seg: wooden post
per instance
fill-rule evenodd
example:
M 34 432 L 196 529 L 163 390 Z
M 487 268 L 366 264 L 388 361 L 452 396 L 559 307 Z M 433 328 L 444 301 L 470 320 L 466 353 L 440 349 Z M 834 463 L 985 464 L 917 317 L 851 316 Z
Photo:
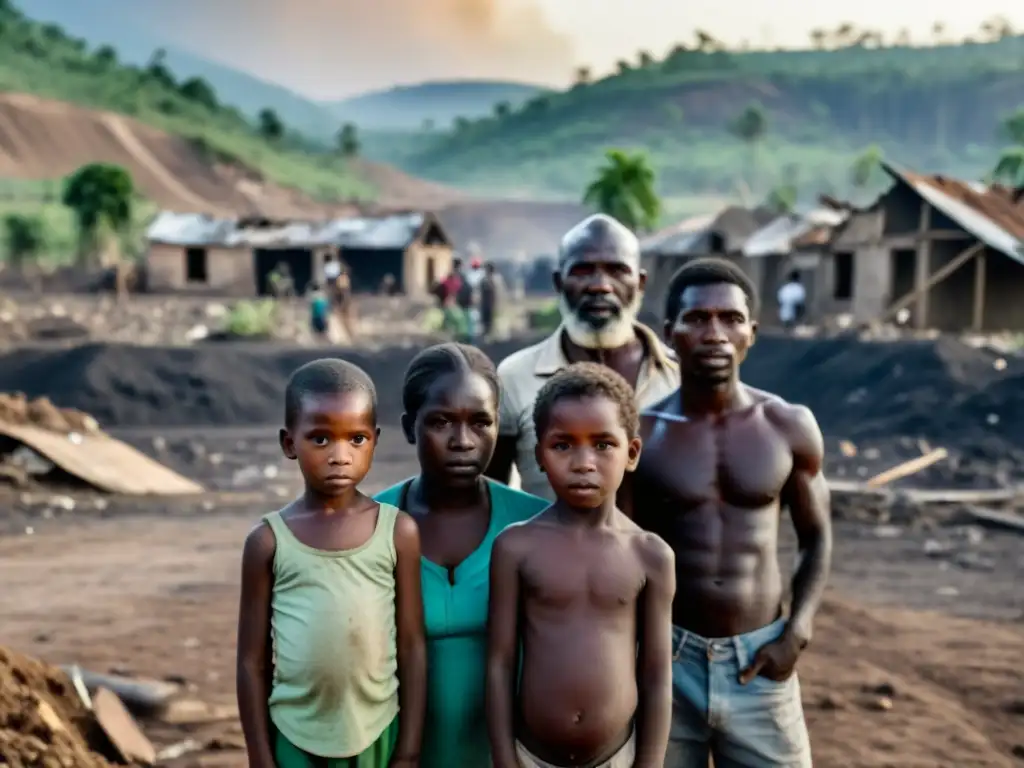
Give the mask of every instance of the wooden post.
M 974 260 L 975 273 L 973 303 L 973 314 L 972 329 L 976 332 L 982 332 L 984 324 L 985 296 L 986 292 L 986 268 L 987 264 L 986 253 L 983 249 Z
M 952 260 L 948 262 L 933 274 L 929 276 L 921 287 L 915 289 L 896 300 L 879 316 L 878 320 L 883 321 L 887 320 L 912 303 L 918 302 L 936 285 L 944 280 L 983 250 L 984 244 L 979 242 L 966 249 Z
M 915 266 L 915 292 L 918 296 L 914 306 L 913 319 L 913 326 L 919 330 L 927 329 L 928 321 L 929 297 L 930 290 L 927 284 L 930 275 L 931 259 L 931 243 L 927 236 L 931 226 L 931 205 L 923 199 L 920 215 Z

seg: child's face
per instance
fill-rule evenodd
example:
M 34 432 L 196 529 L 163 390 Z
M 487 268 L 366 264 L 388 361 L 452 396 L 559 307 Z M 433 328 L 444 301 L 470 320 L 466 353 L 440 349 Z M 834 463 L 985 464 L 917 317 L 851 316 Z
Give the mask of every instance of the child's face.
M 640 453 L 640 438 L 630 438 L 622 425 L 618 405 L 609 399 L 602 398 L 566 399 L 557 401 L 551 409 L 549 422 L 543 434 L 538 436 L 536 452 L 537 459 L 557 497 L 573 507 L 584 509 L 598 509 L 608 498 L 614 498 L 626 472 L 635 469 Z
M 425 401 L 417 413 L 414 423 L 408 423 L 408 419 L 403 419 L 403 426 L 410 441 L 415 443 L 422 474 L 437 478 L 446 485 L 462 487 L 476 483 L 484 472 L 492 457 L 497 439 L 497 405 L 494 391 L 480 375 L 468 373 L 453 373 L 438 378 L 429 389 Z
M 303 398 L 300 412 L 291 428 L 281 430 L 281 446 L 286 457 L 297 461 L 308 488 L 326 496 L 338 496 L 357 486 L 369 473 L 375 448 L 379 435 L 369 396 L 361 391 L 334 395 L 310 395 Z

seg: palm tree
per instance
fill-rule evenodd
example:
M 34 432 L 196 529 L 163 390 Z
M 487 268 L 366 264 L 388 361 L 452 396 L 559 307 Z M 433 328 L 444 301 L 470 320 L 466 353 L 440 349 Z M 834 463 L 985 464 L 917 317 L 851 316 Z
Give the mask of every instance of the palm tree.
M 936 45 L 943 45 L 946 41 L 946 27 L 944 23 L 939 20 L 932 25 L 932 31 L 933 43 Z
M 1004 150 L 991 174 L 992 180 L 996 182 L 1001 182 L 1016 188 L 1024 188 L 1024 146 L 1014 146 Z
M 654 230 L 661 212 L 661 202 L 655 190 L 655 173 L 646 155 L 642 153 L 630 153 L 616 148 L 605 153 L 606 161 L 584 193 L 583 202 L 616 219 L 635 232 Z
M 731 133 L 748 146 L 750 155 L 749 164 L 749 182 L 752 189 L 756 186 L 755 179 L 757 175 L 758 157 L 758 148 L 767 132 L 767 117 L 762 107 L 756 103 L 752 103 L 745 108 L 729 127 Z
M 643 50 L 638 53 L 638 64 L 640 68 L 645 69 L 651 67 L 654 63 L 654 57 L 649 51 Z
M 343 157 L 350 159 L 356 157 L 359 153 L 361 147 L 357 127 L 351 123 L 344 123 L 336 134 L 336 142 L 338 150 Z
M 1004 119 L 1001 125 L 1001 132 L 1004 136 L 1011 144 L 1016 145 L 1024 146 L 1024 108 L 1021 108 Z
M 592 77 L 590 67 L 582 66 L 576 69 L 575 76 L 575 86 L 582 86 L 589 85 Z
M 870 145 L 854 161 L 850 170 L 851 182 L 856 189 L 863 190 L 868 187 L 875 176 L 881 170 L 884 159 L 884 153 L 878 145 Z
M 851 45 L 857 36 L 857 31 L 852 23 L 846 22 L 839 26 L 835 32 L 835 39 L 838 47 L 847 47 Z
M 828 37 L 828 31 L 821 29 L 815 29 L 810 32 L 810 37 L 813 45 L 816 50 L 825 50 Z

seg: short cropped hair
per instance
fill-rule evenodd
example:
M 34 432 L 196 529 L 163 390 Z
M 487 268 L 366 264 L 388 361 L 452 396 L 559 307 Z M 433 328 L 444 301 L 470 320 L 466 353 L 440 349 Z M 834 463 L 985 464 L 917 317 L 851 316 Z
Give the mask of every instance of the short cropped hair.
M 756 288 L 748 276 L 735 263 L 719 258 L 708 257 L 695 259 L 686 263 L 674 273 L 668 287 L 665 310 L 665 321 L 670 322 L 677 320 L 682 308 L 682 294 L 690 287 L 725 283 L 735 285 L 741 289 L 746 297 L 751 318 L 757 316 L 759 300 Z
M 444 343 L 426 348 L 417 354 L 410 363 L 405 374 L 402 394 L 404 411 L 413 420 L 426 400 L 430 387 L 440 378 L 448 374 L 459 373 L 466 375 L 475 374 L 483 378 L 491 389 L 497 405 L 500 395 L 498 376 L 494 362 L 481 350 L 469 345 L 458 343 Z
M 540 390 L 534 403 L 533 418 L 536 433 L 539 439 L 549 426 L 552 409 L 558 402 L 569 399 L 602 398 L 608 399 L 617 406 L 621 424 L 631 440 L 639 434 L 639 417 L 634 390 L 622 376 L 606 366 L 594 363 L 577 363 L 564 368 L 549 379 Z
M 288 381 L 285 393 L 285 426 L 291 428 L 297 420 L 301 411 L 303 398 L 310 396 L 338 395 L 352 393 L 364 393 L 370 401 L 373 421 L 377 420 L 377 393 L 373 381 L 364 370 L 352 363 L 338 358 L 323 358 L 307 363 L 294 371 Z

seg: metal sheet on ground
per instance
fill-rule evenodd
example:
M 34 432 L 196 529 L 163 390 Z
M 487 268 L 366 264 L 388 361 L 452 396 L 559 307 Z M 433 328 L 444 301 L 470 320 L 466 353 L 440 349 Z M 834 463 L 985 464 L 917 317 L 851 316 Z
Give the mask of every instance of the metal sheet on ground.
M 73 440 L 66 434 L 45 430 L 32 425 L 16 425 L 0 422 L 0 433 L 23 443 L 70 474 L 100 490 L 127 495 L 186 495 L 203 493 L 203 487 L 151 459 L 130 446 L 107 435 L 82 435 L 80 440 Z

